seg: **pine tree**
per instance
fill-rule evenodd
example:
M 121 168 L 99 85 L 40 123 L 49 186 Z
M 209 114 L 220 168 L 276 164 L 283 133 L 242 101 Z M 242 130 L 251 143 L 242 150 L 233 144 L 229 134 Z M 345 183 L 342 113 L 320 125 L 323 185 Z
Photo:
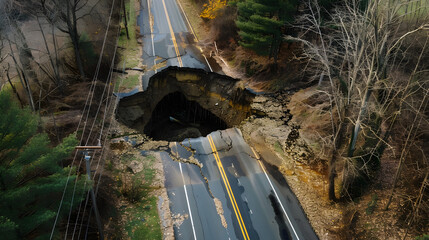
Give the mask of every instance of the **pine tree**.
M 39 239 L 45 239 L 49 236 L 56 213 L 57 208 L 62 195 L 70 168 L 61 168 L 60 163 L 70 155 L 77 143 L 74 135 L 65 138 L 62 143 L 51 149 L 47 134 L 37 134 L 37 119 L 29 109 L 20 109 L 16 103 L 11 100 L 10 94 L 1 91 L 0 96 L 0 213 L 0 235 L 2 239 L 22 239 L 26 238 Z M 79 203 L 82 199 L 77 198 L 71 203 L 72 187 L 67 190 L 63 209 L 69 209 L 70 205 Z M 85 178 L 77 184 L 78 193 L 82 193 Z M 70 181 L 74 180 L 77 175 L 72 175 Z
M 276 60 L 281 40 L 282 28 L 286 22 L 292 20 L 292 12 L 294 11 L 296 4 L 295 0 L 245 0 L 237 3 L 238 13 L 236 24 L 239 29 L 239 35 L 242 40 L 238 42 L 243 47 L 251 49 L 260 55 L 272 57 Z

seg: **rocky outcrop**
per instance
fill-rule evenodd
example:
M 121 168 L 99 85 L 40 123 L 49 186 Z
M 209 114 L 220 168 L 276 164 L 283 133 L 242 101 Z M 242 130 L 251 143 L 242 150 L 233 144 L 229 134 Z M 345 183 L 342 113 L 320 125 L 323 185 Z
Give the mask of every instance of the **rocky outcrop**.
M 269 95 L 260 95 L 255 98 L 251 106 L 253 115 L 245 122 L 240 127 L 245 134 L 244 135 L 249 137 L 249 140 L 255 143 L 266 144 L 273 146 L 275 151 L 285 156 L 290 160 L 308 164 L 311 162 L 314 157 L 312 150 L 308 147 L 308 143 L 300 135 L 300 126 L 295 122 L 291 121 L 292 115 L 287 107 L 290 97 L 288 92 Z M 278 163 L 279 166 L 284 163 Z
M 230 127 L 238 124 L 250 115 L 250 104 L 253 98 L 253 94 L 246 90 L 239 84 L 238 80 L 219 74 L 198 69 L 170 67 L 151 77 L 147 90 L 121 99 L 118 106 L 117 119 L 126 125 L 139 131 L 143 132 L 145 126 L 150 120 L 151 116 L 157 105 L 165 96 L 177 92 L 182 93 L 188 101 L 195 101 L 203 108 L 209 111 L 222 120 Z

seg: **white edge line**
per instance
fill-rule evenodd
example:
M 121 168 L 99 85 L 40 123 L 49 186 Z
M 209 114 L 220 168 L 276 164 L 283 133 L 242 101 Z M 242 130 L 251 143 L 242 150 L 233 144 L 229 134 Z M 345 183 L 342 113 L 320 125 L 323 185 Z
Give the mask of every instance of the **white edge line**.
M 203 54 L 202 54 L 205 59 L 206 62 L 211 72 L 213 72 L 213 71 L 205 55 Z
M 277 199 L 281 206 L 283 211 L 286 216 L 291 227 L 294 233 L 298 240 L 299 240 L 299 238 L 290 220 L 288 215 L 285 210 L 283 205 L 280 200 L 277 193 L 272 184 L 267 174 L 264 169 L 264 172 L 267 179 L 268 180 L 270 185 L 274 192 Z
M 194 240 L 197 240 L 195 231 L 193 219 L 189 201 L 187 191 L 183 174 L 182 167 L 181 163 L 179 161 L 179 166 L 183 182 L 184 185 L 183 185 L 185 193 L 186 200 L 187 202 L 187 206 L 189 211 L 191 223 L 194 237 Z M 177 143 L 175 143 L 176 147 L 176 151 L 177 149 Z
M 189 20 L 188 19 L 186 14 L 179 0 L 176 0 L 176 1 L 178 4 L 186 20 L 193 35 L 196 41 L 199 42 L 199 41 L 197 37 L 194 32 L 193 28 Z M 213 72 L 213 71 L 205 55 L 203 54 L 202 54 L 205 59 L 206 62 L 211 72 Z
M 155 53 L 154 42 L 152 28 L 153 24 L 151 19 L 152 14 L 151 13 L 151 6 L 149 1 L 151 0 L 147 0 L 148 10 L 149 15 L 149 19 L 151 39 L 152 51 L 154 59 L 153 61 L 154 63 L 154 72 L 157 73 L 157 70 L 155 66 L 156 66 L 156 60 Z
M 188 209 L 189 210 L 191 223 L 194 237 L 195 240 L 197 240 L 194 226 L 192 214 L 189 201 L 188 198 L 187 190 L 186 187 L 183 174 L 182 169 L 181 163 L 179 161 L 179 165 L 182 177 L 183 183 L 185 185 L 183 185 L 185 193 Z
M 178 4 L 188 24 L 191 31 L 194 36 L 194 37 L 197 42 L 199 41 L 197 37 L 194 32 L 193 28 L 189 20 L 188 19 L 186 14 L 179 0 L 176 0 L 176 1 Z
M 262 168 L 262 169 L 270 185 L 273 190 L 278 201 L 285 215 L 286 216 L 289 223 L 297 239 L 299 240 L 299 238 L 294 227 L 293 226 L 287 213 L 286 212 L 284 207 L 278 196 L 278 195 L 275 189 L 264 168 L 263 166 Z M 260 161 L 259 158 L 253 148 L 251 148 L 254 154 L 257 159 L 257 161 Z M 260 163 L 262 167 L 263 165 L 263 163 L 261 162 Z

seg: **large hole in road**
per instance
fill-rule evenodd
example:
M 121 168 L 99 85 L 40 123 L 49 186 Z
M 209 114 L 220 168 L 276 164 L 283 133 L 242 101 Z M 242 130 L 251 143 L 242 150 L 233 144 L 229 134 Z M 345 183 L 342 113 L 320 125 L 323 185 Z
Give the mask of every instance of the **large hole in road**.
M 227 124 L 221 119 L 209 111 L 201 107 L 201 105 L 195 101 L 191 101 L 187 100 L 184 94 L 180 92 L 175 92 L 165 96 L 157 105 L 152 114 L 151 118 L 144 128 L 144 133 L 156 140 L 181 141 L 186 138 L 194 138 L 202 136 L 205 136 L 211 132 L 227 128 Z
M 204 136 L 213 131 L 237 125 L 250 115 L 250 104 L 253 99 L 254 95 L 242 87 L 238 80 L 219 74 L 198 69 L 187 68 L 169 67 L 152 76 L 145 91 L 121 98 L 116 115 L 117 119 L 125 125 L 149 136 L 155 140 L 180 141 L 189 138 Z

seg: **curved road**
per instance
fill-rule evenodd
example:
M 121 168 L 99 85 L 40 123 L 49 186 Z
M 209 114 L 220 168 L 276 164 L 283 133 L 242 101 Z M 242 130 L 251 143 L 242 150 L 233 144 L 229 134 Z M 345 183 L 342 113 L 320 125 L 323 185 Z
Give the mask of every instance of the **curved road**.
M 174 216 L 182 215 L 186 217 L 182 224 L 174 226 L 176 239 L 317 239 L 296 198 L 290 190 L 285 181 L 280 182 L 273 178 L 260 160 L 258 155 L 245 143 L 239 130 L 235 128 L 214 132 L 205 137 L 186 140 L 181 143 L 171 143 L 171 152 L 161 154 L 163 162 L 166 181 L 165 183 L 170 201 L 170 210 Z M 215 199 L 221 203 L 223 213 L 217 210 Z M 196 160 L 202 165 L 187 163 Z
M 298 202 L 284 179 L 275 179 L 268 172 L 257 154 L 243 139 L 240 131 L 235 128 L 225 130 L 213 132 L 206 137 L 185 140 L 181 143 L 172 143 L 168 152 L 161 152 L 165 176 L 165 184 L 170 202 L 170 209 L 173 217 L 183 216 L 182 221 L 174 225 L 175 239 L 302 239 L 309 240 L 317 238 Z M 190 67 L 220 72 L 220 67 L 208 64 L 215 62 L 201 54 L 201 50 L 197 46 L 197 40 L 190 27 L 180 5 L 176 0 L 141 0 L 141 10 L 138 20 L 143 38 L 143 58 L 148 70 L 143 77 L 142 81 L 143 89 L 147 87 L 150 77 L 160 70 L 169 66 Z
M 144 91 L 147 87 L 149 79 L 152 75 L 165 68 L 171 66 L 198 68 L 208 71 L 212 71 L 221 72 L 220 68 L 214 60 L 206 58 L 201 52 L 202 50 L 196 46 L 197 38 L 193 33 L 187 30 L 191 28 L 181 8 L 180 4 L 174 0 L 141 0 L 141 10 L 137 20 L 143 40 L 143 60 L 148 70 L 143 77 L 142 82 Z

